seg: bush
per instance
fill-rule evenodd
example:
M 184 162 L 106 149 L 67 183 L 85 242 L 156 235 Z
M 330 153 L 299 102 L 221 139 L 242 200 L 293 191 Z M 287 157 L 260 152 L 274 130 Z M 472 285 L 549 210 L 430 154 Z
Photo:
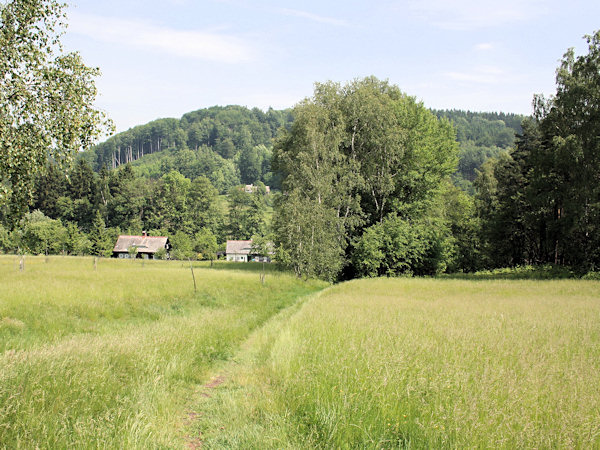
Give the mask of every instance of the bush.
M 360 276 L 372 277 L 385 275 L 389 276 L 408 275 L 432 275 L 442 272 L 446 267 L 446 263 L 450 249 L 450 242 L 443 224 L 417 223 L 406 220 L 394 215 L 390 215 L 381 222 L 367 228 L 361 237 L 354 245 L 353 260 Z
M 582 279 L 589 280 L 600 280 L 600 272 L 594 271 L 590 271 L 582 277 Z

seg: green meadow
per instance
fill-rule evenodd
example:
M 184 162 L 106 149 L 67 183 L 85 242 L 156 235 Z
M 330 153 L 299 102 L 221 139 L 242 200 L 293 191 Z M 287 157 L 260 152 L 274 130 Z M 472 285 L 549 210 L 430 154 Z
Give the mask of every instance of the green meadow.
M 218 372 L 228 381 L 196 401 L 195 411 L 199 418 L 192 430 L 206 448 L 598 448 L 600 444 L 600 285 L 597 281 L 469 280 L 403 278 L 358 280 L 328 288 L 253 333 L 234 364 L 227 364 Z
M 99 260 L 94 268 L 94 258 L 26 257 L 24 272 L 19 271 L 19 259 L 14 256 L 0 257 L 0 448 L 134 448 L 181 447 L 185 446 L 184 425 L 189 419 L 187 410 L 196 387 L 208 381 L 208 371 L 216 362 L 229 359 L 250 333 L 279 311 L 295 303 L 298 298 L 322 288 L 325 283 L 300 281 L 288 275 L 270 272 L 262 285 L 258 272 L 231 270 L 232 265 L 218 265 L 219 270 L 196 266 L 195 275 L 198 288 L 195 293 L 189 264 L 180 262 Z
M 25 257 L 25 271 L 19 271 L 19 257 L 4 256 L 0 258 L 0 448 L 599 448 L 600 442 L 600 282 L 591 280 L 439 279 L 364 279 L 329 286 L 319 281 L 303 281 L 269 267 L 264 285 L 260 282 L 260 265 L 194 263 L 195 292 L 189 262 L 133 261 L 62 257 Z

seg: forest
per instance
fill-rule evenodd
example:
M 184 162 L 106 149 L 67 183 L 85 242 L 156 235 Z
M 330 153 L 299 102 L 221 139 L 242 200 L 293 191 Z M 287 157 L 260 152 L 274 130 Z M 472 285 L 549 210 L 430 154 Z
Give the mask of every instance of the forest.
M 7 217 L 0 232 L 0 248 L 4 251 L 50 254 L 87 254 L 110 255 L 117 236 L 122 233 L 139 234 L 144 230 L 152 234 L 169 235 L 174 246 L 173 258 L 209 257 L 206 250 L 213 250 L 228 239 L 249 239 L 273 234 L 269 219 L 274 201 L 281 194 L 267 195 L 264 185 L 280 190 L 279 174 L 271 169 L 273 139 L 281 129 L 289 128 L 293 122 L 292 112 L 271 110 L 264 113 L 256 108 L 252 110 L 239 106 L 207 108 L 186 114 L 180 119 L 160 119 L 118 134 L 80 154 L 66 175 L 56 164 L 51 164 L 35 178 L 32 201 L 28 212 L 11 232 Z M 454 111 L 434 111 L 436 115 L 450 119 L 455 125 L 460 146 L 459 166 L 453 175 L 456 184 L 470 189 L 473 173 L 489 157 L 490 149 L 497 154 L 508 151 L 514 140 L 515 131 L 506 124 L 513 115 Z M 255 184 L 258 188 L 254 194 L 243 193 L 240 184 Z
M 342 84 L 330 81 L 315 84 L 314 93 L 287 111 L 236 106 L 216 106 L 134 127 L 90 148 L 90 143 L 110 125 L 103 113 L 93 108 L 95 70 L 85 67 L 76 53 L 58 56 L 49 39 L 25 27 L 2 27 L 2 46 L 14 49 L 3 67 L 3 92 L 14 92 L 1 98 L 1 131 L 0 252 L 109 255 L 119 233 L 139 234 L 143 231 L 171 237 L 174 258 L 211 258 L 227 239 L 252 239 L 275 244 L 277 262 L 302 277 L 317 277 L 331 281 L 360 277 L 410 275 L 430 275 L 525 265 L 557 265 L 581 274 L 596 270 L 600 261 L 600 105 L 600 31 L 587 37 L 588 53 L 580 56 L 568 49 L 557 70 L 555 96 L 534 98 L 531 117 L 499 112 L 482 113 L 457 110 L 431 110 L 395 85 L 372 76 Z M 28 10 L 12 5 L 2 10 L 5 23 L 31 20 Z M 37 19 L 47 21 L 47 33 L 60 26 L 51 9 Z M 49 71 L 30 69 L 30 61 L 54 67 L 55 84 L 48 84 Z M 243 190 L 248 183 L 257 186 L 250 194 Z M 40 86 L 57 91 L 35 91 Z M 32 91 L 21 87 L 31 82 Z

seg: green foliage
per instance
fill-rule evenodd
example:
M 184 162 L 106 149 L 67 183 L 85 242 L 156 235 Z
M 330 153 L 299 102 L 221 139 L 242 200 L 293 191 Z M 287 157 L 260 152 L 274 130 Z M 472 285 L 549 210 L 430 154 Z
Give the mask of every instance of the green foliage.
M 460 145 L 459 162 L 458 168 L 454 176 L 454 183 L 462 189 L 472 194 L 474 189 L 471 184 L 476 177 L 476 172 L 486 160 L 497 157 L 512 148 L 515 142 L 515 136 L 522 133 L 521 122 L 526 118 L 522 115 L 501 113 L 485 113 L 456 110 L 433 110 L 438 118 L 446 118 L 451 121 L 456 131 L 456 137 Z
M 94 79 L 100 71 L 85 66 L 78 53 L 64 53 L 59 40 L 65 27 L 65 5 L 54 0 L 26 1 L 14 0 L 0 4 L 0 117 L 0 219 L 15 224 L 24 213 L 32 197 L 33 183 L 37 174 L 43 171 L 49 161 L 61 164 L 69 162 L 81 147 L 88 147 L 101 130 L 108 125 L 103 114 L 93 106 L 96 95 Z
M 525 265 L 510 267 L 506 267 L 488 270 L 481 270 L 471 274 L 458 275 L 460 274 L 450 275 L 450 277 L 455 278 L 486 280 L 553 280 L 578 278 L 574 272 L 567 267 L 556 265 L 547 264 L 545 265 Z
M 244 191 L 244 186 L 238 186 L 231 189 L 228 195 L 228 239 L 250 239 L 252 235 L 264 233 L 265 227 L 265 215 L 266 209 L 265 196 L 265 192 L 258 189 L 254 192 L 250 193 Z
M 113 230 L 106 228 L 104 220 L 98 210 L 96 212 L 89 235 L 89 239 L 91 243 L 91 251 L 93 255 L 108 257 L 112 255 L 112 251 L 116 241 L 116 236 Z
M 217 240 L 215 235 L 207 228 L 203 228 L 197 232 L 194 237 L 194 249 L 199 255 L 201 259 L 207 260 L 211 260 L 215 259 L 216 253 L 218 249 Z
M 395 215 L 404 221 L 426 223 L 427 206 L 439 193 L 441 184 L 455 169 L 457 161 L 457 148 L 452 127 L 446 119 L 440 121 L 413 98 L 402 93 L 397 87 L 370 77 L 343 86 L 333 83 L 317 84 L 313 97 L 299 104 L 294 110 L 294 121 L 291 128 L 275 143 L 274 166 L 283 176 L 284 195 L 276 208 L 274 229 L 279 253 L 278 259 L 302 275 L 335 279 L 345 264 L 347 243 L 361 240 L 362 233 L 370 227 L 383 222 L 388 215 Z M 363 244 L 371 249 L 381 247 L 372 241 L 379 232 L 372 231 Z M 357 270 L 363 274 L 380 270 L 371 268 Z M 410 266 L 410 271 L 419 272 L 424 269 Z M 437 271 L 435 263 L 426 272 Z M 394 266 L 393 273 L 406 271 Z M 408 258 L 415 263 L 419 258 Z M 358 269 L 349 267 L 349 272 Z M 319 264 L 312 263 L 319 258 Z
M 86 153 L 84 157 L 95 161 L 95 170 L 105 167 L 117 167 L 123 164 L 132 163 L 137 173 L 146 177 L 159 178 L 174 169 L 192 180 L 200 176 L 206 176 L 221 194 L 241 183 L 274 180 L 270 171 L 270 162 L 272 141 L 278 129 L 289 124 L 292 119 L 288 111 L 276 111 L 271 109 L 266 113 L 256 108 L 250 110 L 241 106 L 214 107 L 186 113 L 181 119 L 159 119 L 118 134 Z
M 337 229 L 338 219 L 332 209 L 303 197 L 296 191 L 286 196 L 281 196 L 276 206 L 276 212 L 273 225 L 276 235 L 276 260 L 284 266 L 292 268 L 298 277 L 317 277 L 330 281 L 335 280 L 344 265 L 344 251 Z
M 538 96 L 534 100 L 534 118 L 523 123 L 523 133 L 510 155 L 491 163 L 476 181 L 478 192 L 478 209 L 482 222 L 482 238 L 486 252 L 486 266 L 492 267 L 550 263 L 571 266 L 581 273 L 596 269 L 600 263 L 600 188 L 597 181 L 600 177 L 600 143 L 597 138 L 600 133 L 600 98 L 598 87 L 600 83 L 600 31 L 588 37 L 588 54 L 576 57 L 572 49 L 566 53 L 557 72 L 557 94 L 552 100 L 546 100 Z
M 481 227 L 481 221 L 477 216 L 474 198 L 455 186 L 447 185 L 440 199 L 443 205 L 444 216 L 447 220 L 450 236 L 447 243 L 452 245 L 451 257 L 447 261 L 447 272 L 474 272 L 481 267 L 482 252 L 480 231 Z
M 41 212 L 37 211 L 36 212 L 27 214 L 21 222 L 21 226 L 22 232 L 20 242 L 23 251 L 35 254 L 58 254 L 63 250 L 67 242 L 68 236 L 68 231 L 59 220 L 54 220 L 44 216 Z
M 0 224 L 0 251 L 3 252 L 7 252 L 12 249 L 13 246 L 11 241 L 9 231 Z
M 170 242 L 172 246 L 171 255 L 172 259 L 184 260 L 191 259 L 196 259 L 196 253 L 194 250 L 194 243 L 190 236 L 182 231 L 178 231 L 170 237 Z
M 79 230 L 76 224 L 69 222 L 71 223 L 67 223 L 67 237 L 64 250 L 69 254 L 81 256 L 91 254 L 92 247 L 92 243 L 88 237 L 83 233 Z
M 354 246 L 353 257 L 354 266 L 359 276 L 375 277 L 384 275 L 388 276 L 409 275 L 433 275 L 442 271 L 446 268 L 450 246 L 448 231 L 442 222 L 433 223 L 429 220 L 423 223 L 403 219 L 394 214 L 390 214 L 381 222 L 375 224 L 365 230 Z
M 152 205 L 148 214 L 148 224 L 150 228 L 156 228 L 160 227 L 165 228 L 170 232 L 175 232 L 175 230 L 183 230 L 188 231 L 191 225 L 188 220 L 188 193 L 192 182 L 177 171 L 170 171 L 159 180 L 153 193 Z
M 165 260 L 167 256 L 167 250 L 164 248 L 160 248 L 160 249 L 156 251 L 154 255 L 154 259 L 161 260 Z

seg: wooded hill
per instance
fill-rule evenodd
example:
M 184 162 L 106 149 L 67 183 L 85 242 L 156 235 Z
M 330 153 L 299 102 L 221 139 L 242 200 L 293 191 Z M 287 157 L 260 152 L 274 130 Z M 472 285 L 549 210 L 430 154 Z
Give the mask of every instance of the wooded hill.
M 457 139 L 460 145 L 459 154 L 459 161 L 457 171 L 453 177 L 454 183 L 469 193 L 474 193 L 472 183 L 478 175 L 476 171 L 489 158 L 496 157 L 512 148 L 515 143 L 515 136 L 522 134 L 521 124 L 525 116 L 511 113 L 496 113 L 476 112 L 457 110 L 433 110 L 432 112 L 439 118 L 445 117 L 451 121 L 456 129 Z
M 269 110 L 265 112 L 257 108 L 249 109 L 242 106 L 231 105 L 227 106 L 216 106 L 187 113 L 180 119 L 169 118 L 159 119 L 115 135 L 82 155 L 96 172 L 103 167 L 110 169 L 130 163 L 138 176 L 158 178 L 172 170 L 176 170 L 191 180 L 199 176 L 206 176 L 221 194 L 236 185 L 260 182 L 279 188 L 279 181 L 271 171 L 272 141 L 280 127 L 289 127 L 293 120 L 291 110 Z M 472 188 L 471 183 L 476 177 L 476 171 L 488 158 L 497 156 L 514 145 L 515 135 L 522 132 L 521 123 L 525 116 L 515 114 L 475 112 L 458 110 L 431 110 L 439 118 L 445 117 L 453 123 L 460 148 L 458 169 L 454 177 L 455 184 L 470 192 Z
M 181 119 L 167 118 L 155 120 L 147 124 L 138 126 L 115 135 L 82 155 L 97 172 L 103 167 L 116 168 L 130 162 L 138 175 L 157 178 L 174 169 L 190 179 L 205 175 L 222 194 L 240 183 L 248 184 L 261 181 L 268 185 L 273 183 L 270 165 L 272 142 L 278 129 L 292 123 L 291 110 L 277 111 L 270 108 L 266 113 L 257 108 L 250 109 L 240 106 L 215 106 L 186 113 Z

